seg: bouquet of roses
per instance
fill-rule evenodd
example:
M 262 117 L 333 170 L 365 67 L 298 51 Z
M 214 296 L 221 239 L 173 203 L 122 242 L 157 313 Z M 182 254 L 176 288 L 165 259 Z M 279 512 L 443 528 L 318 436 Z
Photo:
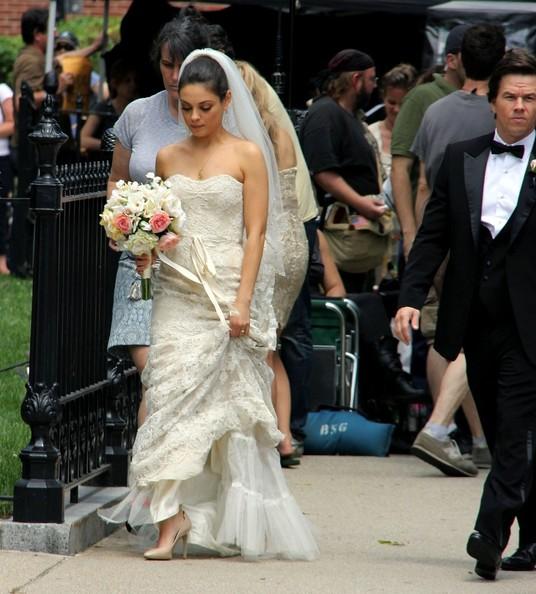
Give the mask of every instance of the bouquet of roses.
M 179 236 L 185 222 L 185 214 L 182 208 L 180 199 L 171 191 L 169 183 L 152 173 L 147 173 L 148 182 L 144 184 L 133 182 L 118 181 L 100 216 L 100 223 L 104 228 L 108 237 L 116 243 L 118 251 L 131 251 L 135 256 L 150 255 L 165 235 L 172 233 Z M 149 265 L 142 274 L 142 299 L 151 299 L 151 268 Z

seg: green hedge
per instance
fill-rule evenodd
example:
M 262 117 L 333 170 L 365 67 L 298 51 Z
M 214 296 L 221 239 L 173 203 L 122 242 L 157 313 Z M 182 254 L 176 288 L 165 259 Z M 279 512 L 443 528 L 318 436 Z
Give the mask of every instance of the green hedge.
M 58 33 L 67 30 L 73 32 L 78 38 L 80 43 L 80 47 L 84 47 L 90 44 L 102 31 L 102 19 L 98 17 L 83 16 L 70 18 L 69 20 L 60 22 L 57 27 Z M 12 76 L 13 64 L 17 55 L 23 44 L 20 36 L 0 36 L 0 82 L 6 82 L 12 86 Z M 110 17 L 109 24 L 109 47 L 113 46 L 119 39 L 119 35 L 120 17 Z M 92 58 L 94 68 L 97 68 L 99 56 L 98 52 Z
M 0 36 L 0 82 L 4 82 L 12 86 L 12 76 L 13 64 L 18 53 L 23 44 L 20 36 L 15 37 L 11 36 Z

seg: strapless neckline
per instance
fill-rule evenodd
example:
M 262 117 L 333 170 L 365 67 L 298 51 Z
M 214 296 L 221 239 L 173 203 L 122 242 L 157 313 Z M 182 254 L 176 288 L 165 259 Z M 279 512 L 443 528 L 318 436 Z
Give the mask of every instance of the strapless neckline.
M 224 173 L 211 176 L 206 178 L 200 179 L 195 179 L 180 173 L 176 173 L 168 177 L 166 181 L 169 181 L 177 177 L 196 183 L 202 183 L 212 181 L 216 179 L 223 178 L 227 178 L 232 180 L 241 186 L 243 186 L 243 182 L 240 181 L 233 176 L 229 174 Z

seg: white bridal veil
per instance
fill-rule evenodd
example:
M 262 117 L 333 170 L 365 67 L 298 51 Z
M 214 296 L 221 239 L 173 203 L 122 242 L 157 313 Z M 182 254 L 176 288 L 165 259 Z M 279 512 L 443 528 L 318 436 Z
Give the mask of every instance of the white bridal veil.
M 273 267 L 274 271 L 280 275 L 284 275 L 281 238 L 284 221 L 280 192 L 278 168 L 272 144 L 250 92 L 243 80 L 239 70 L 231 59 L 221 52 L 211 49 L 202 49 L 191 52 L 183 63 L 179 75 L 179 81 L 185 66 L 200 56 L 206 56 L 216 61 L 224 70 L 232 96 L 231 103 L 224 118 L 223 126 L 229 133 L 255 143 L 262 151 L 268 172 L 269 186 L 269 208 L 266 235 L 266 243 L 263 258 L 263 263 Z M 184 124 L 180 108 L 179 109 L 179 121 Z

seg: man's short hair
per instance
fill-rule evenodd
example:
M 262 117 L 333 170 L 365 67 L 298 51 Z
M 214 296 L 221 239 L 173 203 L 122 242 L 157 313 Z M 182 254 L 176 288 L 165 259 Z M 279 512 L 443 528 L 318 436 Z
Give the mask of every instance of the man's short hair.
M 467 77 L 474 80 L 481 81 L 488 80 L 497 65 L 504 55 L 506 46 L 506 42 L 503 27 L 495 24 L 479 24 L 469 28 L 464 35 L 461 48 L 461 57 L 465 72 Z
M 531 75 L 536 76 L 536 57 L 524 49 L 516 48 L 508 51 L 496 66 L 489 80 L 489 85 L 488 98 L 490 102 L 494 101 L 497 97 L 501 81 L 505 76 L 513 74 L 524 75 Z
M 34 40 L 34 34 L 36 31 L 40 33 L 45 33 L 47 29 L 48 15 L 48 10 L 44 8 L 33 8 L 24 12 L 21 18 L 21 33 L 23 40 L 26 45 L 32 44 Z

